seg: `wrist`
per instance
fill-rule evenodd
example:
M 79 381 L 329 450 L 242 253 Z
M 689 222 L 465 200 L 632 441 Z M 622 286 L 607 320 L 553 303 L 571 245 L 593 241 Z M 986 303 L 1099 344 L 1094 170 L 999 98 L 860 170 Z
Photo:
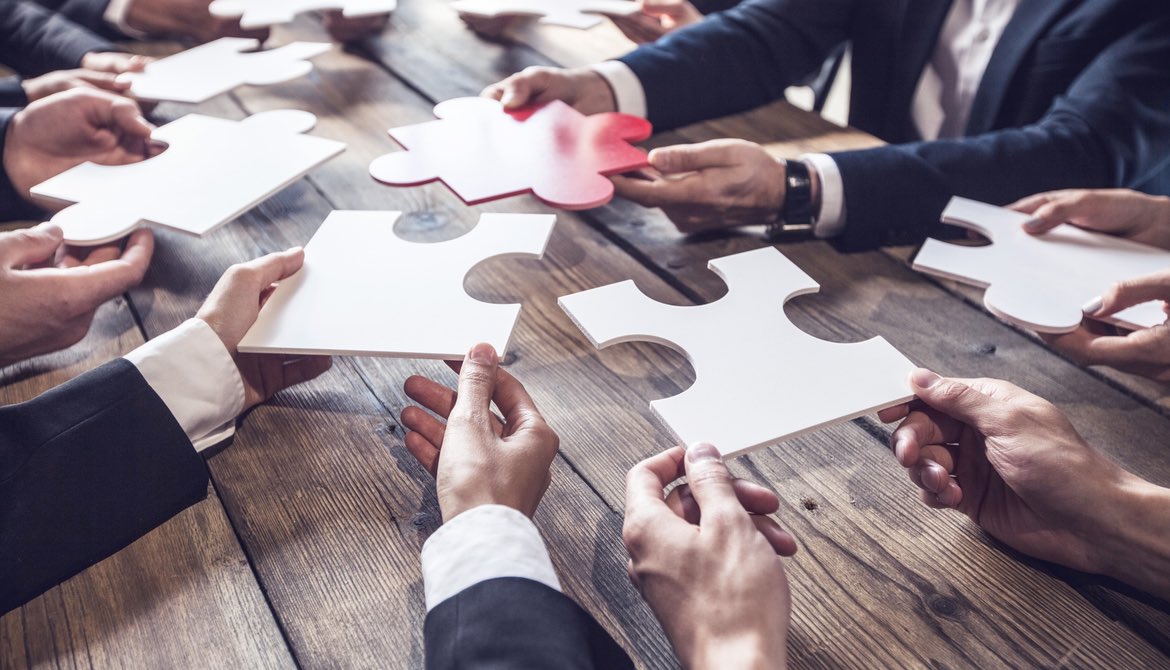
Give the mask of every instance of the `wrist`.
M 684 666 L 690 670 L 719 670 L 725 668 L 734 668 L 746 670 L 773 670 L 787 667 L 785 636 L 781 633 L 769 636 L 763 631 L 748 631 L 734 636 L 705 641 L 702 635 L 697 636 L 694 657 L 688 661 L 684 659 Z
M 1164 597 L 1170 597 L 1170 495 L 1170 489 L 1158 486 L 1127 472 L 1114 488 L 1106 505 L 1098 505 L 1097 524 L 1100 531 L 1097 543 L 1097 572 Z
M 617 111 L 617 99 L 616 94 L 609 80 L 596 71 L 590 68 L 581 68 L 578 73 L 582 82 L 581 89 L 583 93 L 578 108 L 583 114 L 593 114 Z

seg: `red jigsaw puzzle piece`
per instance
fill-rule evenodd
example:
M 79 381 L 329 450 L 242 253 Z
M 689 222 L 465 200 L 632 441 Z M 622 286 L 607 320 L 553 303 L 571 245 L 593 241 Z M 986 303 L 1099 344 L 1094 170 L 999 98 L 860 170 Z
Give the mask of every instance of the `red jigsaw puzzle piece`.
M 648 166 L 646 153 L 628 143 L 647 139 L 653 131 L 648 121 L 630 115 L 609 113 L 585 116 L 560 100 L 510 113 L 504 111 L 499 102 L 485 98 L 458 98 L 438 104 L 434 111 L 439 120 L 391 129 L 389 134 L 408 151 L 387 154 L 371 163 L 370 174 L 380 181 L 401 187 L 440 180 L 469 204 L 530 192 L 552 206 L 572 210 L 592 208 L 606 203 L 613 197 L 613 184 L 605 177 Z

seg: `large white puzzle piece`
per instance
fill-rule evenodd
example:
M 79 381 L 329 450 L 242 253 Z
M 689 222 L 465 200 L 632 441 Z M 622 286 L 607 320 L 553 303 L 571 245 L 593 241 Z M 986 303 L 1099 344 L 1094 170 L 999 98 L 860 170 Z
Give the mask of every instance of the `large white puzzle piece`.
M 297 14 L 310 11 L 325 10 L 340 10 L 345 17 L 350 18 L 387 14 L 396 9 L 397 0 L 213 0 L 209 6 L 210 13 L 217 17 L 231 20 L 238 19 L 242 29 L 264 28 L 269 26 L 291 22 Z
M 513 15 L 526 16 L 539 16 L 541 23 L 563 26 L 580 29 L 588 29 L 601 23 L 604 19 L 598 14 L 607 15 L 628 16 L 640 11 L 639 3 L 628 0 L 457 0 L 450 5 L 458 12 L 475 16 L 488 17 Z
M 34 195 L 76 203 L 57 212 L 51 220 L 62 227 L 67 243 L 84 246 L 101 244 L 121 238 L 146 221 L 201 236 L 230 221 L 344 150 L 344 143 L 301 134 L 313 128 L 317 119 L 312 113 L 290 110 L 262 112 L 240 121 L 190 114 L 156 129 L 152 137 L 170 145 L 162 154 L 138 163 L 111 167 L 86 162 L 31 188 Z
M 1170 252 L 1108 235 L 1092 232 L 1066 224 L 1038 236 L 1027 233 L 1022 227 L 1029 215 L 959 197 L 952 199 L 942 214 L 942 221 L 976 231 L 991 239 L 991 245 L 977 247 L 963 246 L 928 238 L 912 263 L 915 270 L 987 289 L 984 295 L 984 306 L 997 317 L 1038 332 L 1057 334 L 1074 331 L 1083 321 L 1082 306 L 1121 280 L 1139 277 L 1170 268 Z M 1161 302 L 1150 302 L 1124 310 L 1104 321 L 1132 329 L 1151 327 L 1167 320 Z
M 325 53 L 332 47 L 329 43 L 294 42 L 274 49 L 256 52 L 260 45 L 259 40 L 225 37 L 148 64 L 142 73 L 124 73 L 118 78 L 131 82 L 130 94 L 142 100 L 199 103 L 244 84 L 255 85 L 268 85 L 286 81 L 308 74 L 314 68 L 306 59 Z
M 412 243 L 399 237 L 392 231 L 400 212 L 368 211 L 332 211 L 305 249 L 305 261 L 301 271 L 279 284 L 239 346 L 239 352 L 258 353 L 365 355 L 459 360 L 478 342 L 488 342 L 503 356 L 522 306 L 479 302 L 464 291 L 465 276 L 476 266 L 489 259 L 507 257 L 541 258 L 555 223 L 555 215 L 505 214 L 483 213 L 476 228 L 456 239 L 439 243 Z
M 839 344 L 817 339 L 798 329 L 785 315 L 784 304 L 793 297 L 819 291 L 819 285 L 776 249 L 769 247 L 712 260 L 708 267 L 722 278 L 730 289 L 722 299 L 701 306 L 671 306 L 647 298 L 631 280 L 563 297 L 558 302 L 597 348 L 639 339 L 669 346 L 685 354 L 694 368 L 697 380 L 690 388 L 673 397 L 652 401 L 651 408 L 683 445 L 710 442 L 726 456 L 734 456 L 910 400 L 908 378 L 915 365 L 879 336 L 860 343 Z

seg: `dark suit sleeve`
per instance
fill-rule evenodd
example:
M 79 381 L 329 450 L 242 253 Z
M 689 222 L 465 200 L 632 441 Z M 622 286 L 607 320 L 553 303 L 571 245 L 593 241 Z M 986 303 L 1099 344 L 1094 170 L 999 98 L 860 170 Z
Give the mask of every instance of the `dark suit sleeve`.
M 0 613 L 7 612 L 120 549 L 207 495 L 208 477 L 206 466 L 171 413 L 131 362 L 120 358 L 23 404 L 0 408 Z
M 1007 204 L 1027 195 L 1059 188 L 1146 187 L 1163 177 L 1170 166 L 1170 34 L 1170 18 L 1152 21 L 1111 44 L 1086 67 L 1039 121 L 1024 127 L 999 130 L 964 139 L 924 142 L 832 154 L 842 174 L 845 197 L 845 231 L 833 242 L 843 250 L 867 249 L 884 244 L 916 242 L 937 228 L 941 212 L 952 194 L 996 204 Z
M 815 74 L 835 48 L 846 40 L 854 0 L 747 0 L 732 9 L 713 15 L 701 22 L 675 31 L 655 43 L 644 45 L 620 59 L 635 72 L 645 91 L 649 119 L 658 131 L 748 110 L 782 98 L 787 87 L 804 81 Z
M 124 39 L 121 33 L 106 23 L 104 16 L 110 0 L 36 0 L 37 3 L 94 33 L 105 36 L 111 39 Z
M 5 172 L 0 167 L 0 220 L 13 220 L 36 219 L 42 217 L 44 211 L 24 198 L 18 193 Z M 5 152 L 7 134 L 12 118 L 19 110 L 10 109 L 0 109 L 0 157 Z
M 0 108 L 18 108 L 27 105 L 28 100 L 22 85 L 22 81 L 20 77 L 16 76 L 0 77 Z
M 426 667 L 431 670 L 490 669 L 620 670 L 633 667 L 628 655 L 588 613 L 566 596 L 538 582 L 521 578 L 498 578 L 479 583 L 442 602 L 428 613 L 425 624 Z
M 0 0 L 0 63 L 26 76 L 36 76 L 50 71 L 76 68 L 85 54 L 96 51 L 110 51 L 113 47 L 109 42 L 66 18 L 28 0 Z

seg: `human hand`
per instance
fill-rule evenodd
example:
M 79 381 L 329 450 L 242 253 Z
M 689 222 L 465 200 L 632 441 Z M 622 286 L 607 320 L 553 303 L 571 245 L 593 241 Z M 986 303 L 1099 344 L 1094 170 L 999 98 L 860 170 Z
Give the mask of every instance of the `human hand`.
M 353 42 L 382 33 L 388 24 L 390 17 L 389 13 L 355 17 L 345 17 L 341 11 L 333 10 L 325 12 L 323 20 L 324 27 L 334 40 L 344 43 Z
M 117 165 L 137 162 L 156 154 L 160 148 L 149 140 L 154 127 L 142 117 L 139 107 L 132 100 L 96 90 L 72 89 L 34 102 L 13 116 L 8 126 L 3 155 L 3 166 L 16 191 L 28 199 L 31 187 L 85 161 L 108 165 Z
M 267 40 L 270 32 L 269 28 L 243 29 L 237 19 L 222 19 L 211 14 L 208 8 L 212 0 L 130 0 L 125 19 L 130 28 L 156 37 L 167 36 L 190 38 L 200 42 L 206 42 L 222 37 L 240 37 L 258 39 L 261 43 Z
M 1170 250 L 1170 198 L 1163 196 L 1152 196 L 1125 189 L 1103 190 L 1064 190 L 1037 194 L 1013 203 L 1010 208 L 1033 216 L 1024 229 L 1033 234 L 1042 234 L 1065 222 L 1085 229 L 1123 237 L 1134 241 Z
M 403 385 L 407 395 L 423 407 L 409 406 L 402 413 L 401 420 L 407 430 L 404 441 L 411 454 L 435 476 L 439 505 L 445 522 L 472 508 L 488 504 L 506 505 L 532 517 L 550 482 L 550 467 L 559 447 L 559 437 L 545 422 L 522 384 L 508 373 L 498 368 L 498 356 L 489 344 L 478 344 L 470 350 L 459 369 L 458 392 L 424 377 L 412 376 Z M 493 400 L 503 416 L 502 422 L 490 411 Z M 428 409 L 446 420 L 446 425 L 422 409 Z
M 80 63 L 81 67 L 87 70 L 117 74 L 133 72 L 142 72 L 149 63 L 154 62 L 154 58 L 135 54 L 116 52 L 91 52 L 84 55 Z
M 43 223 L 33 228 L 0 233 L 0 365 L 7 365 L 34 356 L 70 347 L 86 336 L 97 308 L 140 283 L 148 267 L 153 250 L 153 238 L 149 230 L 140 230 L 131 235 L 124 249 L 115 244 L 85 249 L 65 248 L 63 232 L 58 226 Z
M 119 79 L 117 75 L 112 73 L 85 69 L 52 71 L 41 76 L 22 80 L 21 85 L 30 103 L 57 93 L 74 89 L 89 89 L 105 91 L 117 94 L 124 94 L 131 86 L 131 82 Z
M 685 452 L 680 446 L 640 462 L 628 472 L 623 540 L 630 555 L 629 576 L 656 614 L 684 668 L 738 668 L 785 667 L 791 601 L 781 557 L 796 553 L 795 539 L 767 515 L 777 511 L 780 502 L 770 490 L 732 478 L 715 447 L 698 444 Z M 685 474 L 689 483 L 675 488 L 664 500 L 664 488 Z
M 481 95 L 500 101 L 506 110 L 515 110 L 526 106 L 561 100 L 586 115 L 616 111 L 616 102 L 609 84 L 601 75 L 589 68 L 578 68 L 566 69 L 534 66 L 528 68 L 484 89 Z
M 206 322 L 219 337 L 235 362 L 244 384 L 245 394 L 244 410 L 248 409 L 268 399 L 278 391 L 314 378 L 324 373 L 331 367 L 332 361 L 329 356 L 310 356 L 259 354 L 243 354 L 238 352 L 239 342 L 255 322 L 260 309 L 270 296 L 276 282 L 288 278 L 301 268 L 304 260 L 304 251 L 298 247 L 282 252 L 274 253 L 228 268 L 195 316 Z
M 903 419 L 891 437 L 895 456 L 921 491 L 922 501 L 930 507 L 957 509 L 991 535 L 1022 553 L 1087 572 L 1104 573 L 1113 552 L 1102 549 L 1120 521 L 1115 516 L 1120 492 L 1132 483 L 1133 476 L 1085 443 L 1066 418 L 1054 405 L 1009 383 L 990 379 L 951 379 L 921 368 L 911 375 L 911 387 L 919 399 L 913 403 L 883 410 L 879 415 L 884 422 Z
M 618 175 L 611 177 L 618 195 L 648 207 L 660 207 L 681 232 L 694 233 L 741 225 L 774 223 L 778 220 L 785 196 L 785 169 L 783 164 L 771 156 L 758 144 L 736 139 L 719 139 L 691 145 L 679 145 L 651 150 L 648 158 L 653 170 L 631 175 Z
M 705 16 L 687 0 L 641 0 L 641 12 L 629 15 L 609 15 L 611 20 L 628 39 L 639 44 L 652 42 L 677 29 L 701 21 Z
M 1055 349 L 1082 365 L 1105 365 L 1162 382 L 1170 381 L 1170 324 L 1165 323 L 1149 328 L 1128 332 L 1095 320 L 1115 314 L 1129 307 L 1152 301 L 1170 301 L 1170 270 L 1118 283 L 1083 308 L 1088 318 L 1079 328 L 1071 333 L 1052 335 L 1040 333 L 1040 337 Z M 1170 309 L 1164 302 L 1163 309 Z

